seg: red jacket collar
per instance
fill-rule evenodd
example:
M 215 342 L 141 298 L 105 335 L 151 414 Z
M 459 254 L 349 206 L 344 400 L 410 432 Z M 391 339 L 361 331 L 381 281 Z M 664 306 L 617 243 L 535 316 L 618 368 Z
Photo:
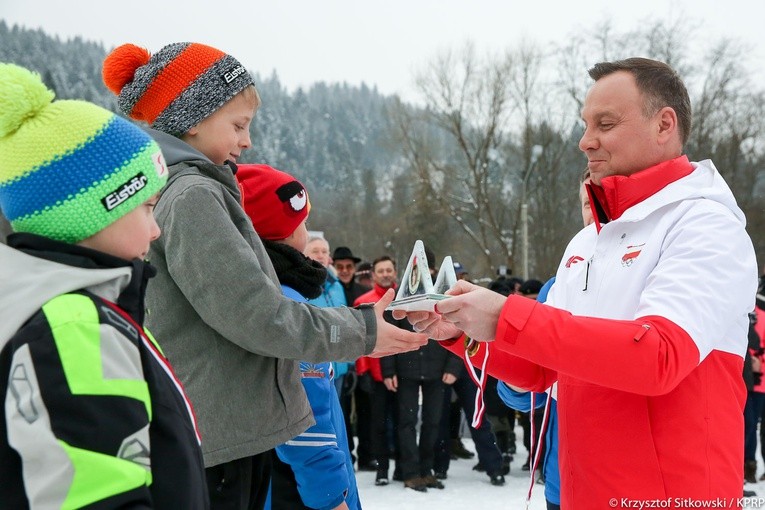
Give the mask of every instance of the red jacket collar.
M 635 173 L 629 176 L 614 175 L 603 178 L 600 186 L 593 184 L 586 185 L 590 199 L 591 207 L 598 232 L 606 222 L 619 218 L 626 210 L 653 195 L 668 185 L 688 175 L 693 171 L 693 167 L 686 156 L 683 155 Z
M 374 291 L 378 298 L 378 300 L 387 292 L 388 288 L 384 288 L 380 286 L 376 283 L 374 283 L 373 288 Z M 391 288 L 396 289 L 396 284 L 394 283 Z

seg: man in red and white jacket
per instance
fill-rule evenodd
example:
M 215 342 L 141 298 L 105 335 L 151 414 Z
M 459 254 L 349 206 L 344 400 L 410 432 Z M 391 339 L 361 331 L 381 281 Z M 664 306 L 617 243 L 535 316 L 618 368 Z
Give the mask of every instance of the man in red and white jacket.
M 570 510 L 638 507 L 658 502 L 664 509 L 714 504 L 718 508 L 737 508 L 743 482 L 743 409 L 746 393 L 741 375 L 747 340 L 748 312 L 752 310 L 757 284 L 757 268 L 753 248 L 745 229 L 745 219 L 730 190 L 710 160 L 692 164 L 682 153 L 692 125 L 687 89 L 674 71 L 663 63 L 640 58 L 596 64 L 589 72 L 594 81 L 581 112 L 586 128 L 579 145 L 588 158 L 592 181 L 588 188 L 596 221 L 574 237 L 564 254 L 546 305 L 514 296 L 505 297 L 462 281 L 449 293 L 455 296 L 438 304 L 437 313 L 414 312 L 407 315 L 417 331 L 423 331 L 455 352 L 464 353 L 466 343 L 493 340 L 487 372 L 515 385 L 540 392 L 558 380 L 561 486 L 561 507 Z M 484 343 L 472 359 L 483 361 Z M 724 281 L 730 292 L 719 293 L 719 281 Z M 459 341 L 462 331 L 474 340 Z

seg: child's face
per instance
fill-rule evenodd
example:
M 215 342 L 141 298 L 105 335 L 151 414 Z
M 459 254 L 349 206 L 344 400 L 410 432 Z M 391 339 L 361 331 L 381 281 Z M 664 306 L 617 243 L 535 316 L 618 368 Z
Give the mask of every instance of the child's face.
M 227 160 L 236 163 L 242 151 L 250 147 L 251 143 L 249 129 L 255 110 L 256 105 L 252 98 L 240 92 L 214 113 L 189 130 L 182 138 L 185 141 L 208 157 L 214 164 L 221 165 Z
M 146 258 L 151 241 L 157 239 L 161 233 L 154 217 L 153 211 L 160 194 L 157 194 L 129 213 L 125 215 L 104 229 L 77 244 L 86 247 L 100 251 L 127 260 L 138 259 L 142 260 Z

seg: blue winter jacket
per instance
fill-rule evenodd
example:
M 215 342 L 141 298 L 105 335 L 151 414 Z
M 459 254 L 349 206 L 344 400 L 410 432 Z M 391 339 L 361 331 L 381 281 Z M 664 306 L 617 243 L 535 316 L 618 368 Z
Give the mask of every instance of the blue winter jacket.
M 298 436 L 275 448 L 280 459 L 292 468 L 298 485 L 298 491 L 304 504 L 309 507 L 321 510 L 334 508 L 345 500 L 350 510 L 361 510 L 354 471 L 348 447 L 347 436 L 343 415 L 333 380 L 333 372 L 330 362 L 316 363 L 300 362 L 301 379 L 314 415 L 316 424 Z M 305 298 L 292 288 L 282 285 L 284 295 L 299 302 L 306 302 Z
M 322 288 L 322 293 L 319 297 L 306 301 L 310 304 L 320 307 L 335 307 L 346 306 L 345 294 L 341 283 L 329 268 L 327 274 L 327 279 Z
M 310 304 L 320 307 L 334 307 L 347 306 L 344 290 L 342 284 L 333 273 L 331 269 L 327 269 L 327 279 L 322 288 L 322 293 L 319 297 L 306 301 Z M 345 375 L 354 364 L 351 362 L 333 362 L 335 373 L 335 377 L 339 378 Z

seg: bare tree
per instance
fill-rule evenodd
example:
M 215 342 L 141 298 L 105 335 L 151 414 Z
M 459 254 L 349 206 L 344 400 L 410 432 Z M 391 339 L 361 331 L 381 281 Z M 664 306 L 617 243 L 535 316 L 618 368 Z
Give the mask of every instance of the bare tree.
M 511 102 L 508 88 L 513 62 L 509 53 L 493 58 L 478 59 L 473 44 L 467 43 L 460 53 L 448 51 L 431 61 L 426 70 L 417 76 L 416 83 L 425 103 L 423 110 L 414 110 L 401 104 L 393 112 L 405 157 L 431 202 L 431 206 L 449 215 L 480 251 L 487 267 L 494 268 L 497 262 L 508 264 L 511 256 L 511 229 L 507 229 L 507 210 L 500 201 L 502 186 L 512 168 L 499 160 L 507 135 L 509 117 L 515 107 Z

